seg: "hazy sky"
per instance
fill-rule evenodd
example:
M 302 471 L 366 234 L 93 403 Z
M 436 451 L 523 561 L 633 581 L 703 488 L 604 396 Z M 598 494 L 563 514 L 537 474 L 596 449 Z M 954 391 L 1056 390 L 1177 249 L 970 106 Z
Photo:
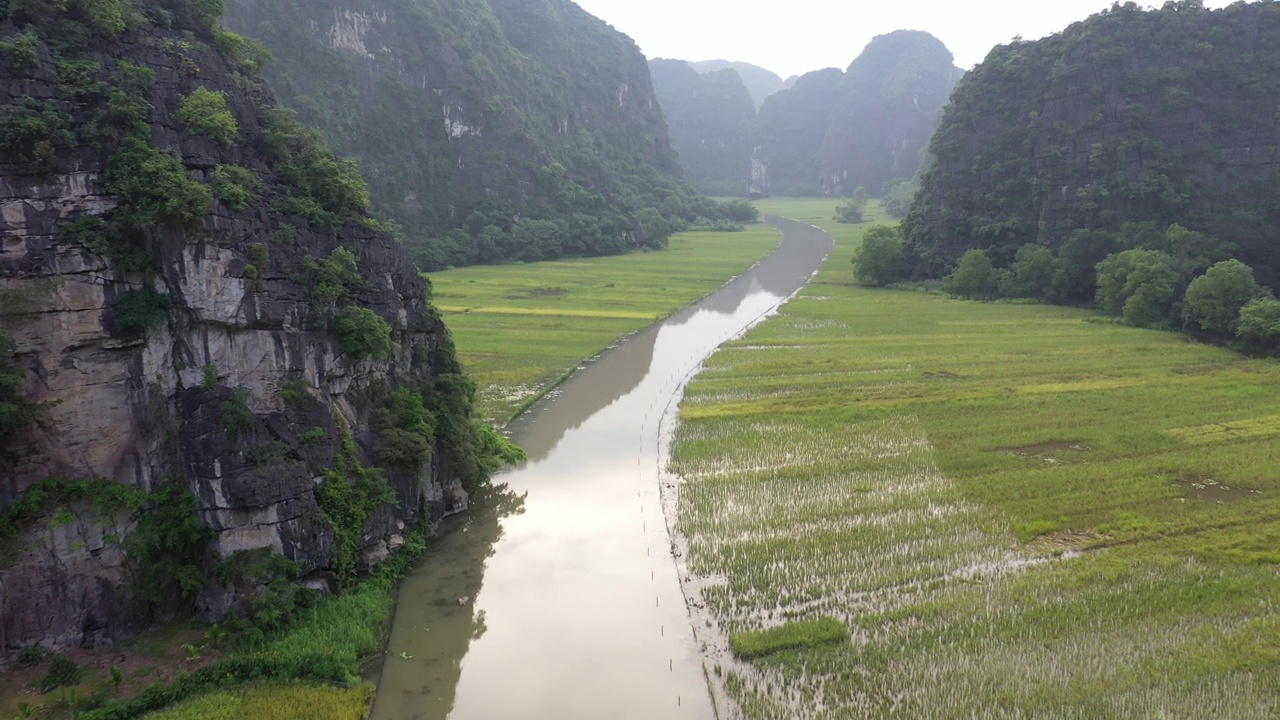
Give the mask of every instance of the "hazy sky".
M 866 0 L 575 0 L 580 6 L 633 38 L 647 56 L 692 60 L 723 59 L 744 61 L 763 66 L 785 77 L 827 67 L 846 68 L 872 37 L 899 29 L 925 30 L 939 38 L 952 50 L 960 67 L 967 69 L 980 62 L 994 45 L 1007 42 L 1019 35 L 1028 40 L 1051 34 L 1112 5 L 1111 0 L 890 0 L 871 2 Z M 1206 0 L 1207 7 L 1225 7 L 1232 0 Z

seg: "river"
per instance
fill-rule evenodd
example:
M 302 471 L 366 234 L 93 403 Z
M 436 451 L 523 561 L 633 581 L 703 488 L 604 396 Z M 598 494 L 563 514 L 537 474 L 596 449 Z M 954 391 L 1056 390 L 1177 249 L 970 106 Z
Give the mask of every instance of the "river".
M 714 349 L 769 314 L 810 279 L 832 246 L 829 234 L 808 225 L 780 218 L 765 219 L 782 233 L 780 248 L 747 272 L 704 299 L 631 336 L 580 369 L 569 380 L 510 425 L 511 437 L 529 453 L 527 465 L 498 475 L 464 517 L 450 519 L 401 588 L 372 718 L 376 720 L 524 720 L 714 718 L 699 642 L 688 617 L 661 503 L 660 488 L 670 427 L 684 386 Z

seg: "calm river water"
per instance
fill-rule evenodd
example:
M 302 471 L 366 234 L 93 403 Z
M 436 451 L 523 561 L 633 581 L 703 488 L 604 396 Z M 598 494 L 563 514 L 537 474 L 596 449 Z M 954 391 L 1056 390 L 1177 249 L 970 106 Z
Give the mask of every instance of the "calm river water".
M 659 485 L 670 428 L 684 384 L 716 348 L 765 316 L 808 281 L 832 246 L 828 234 L 794 220 L 766 219 L 784 234 L 780 248 L 751 270 L 703 300 L 630 337 L 595 360 L 511 425 L 512 437 L 530 455 L 526 466 L 499 475 L 464 517 L 448 520 L 426 556 L 402 586 L 372 718 L 376 720 L 500 720 L 714 718 L 697 637 L 689 622 L 661 506 Z

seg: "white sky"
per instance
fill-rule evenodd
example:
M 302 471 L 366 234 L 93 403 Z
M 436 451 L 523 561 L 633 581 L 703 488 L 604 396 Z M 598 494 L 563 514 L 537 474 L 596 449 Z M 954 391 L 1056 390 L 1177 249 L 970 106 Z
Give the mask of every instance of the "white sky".
M 827 67 L 846 68 L 873 37 L 899 29 L 925 30 L 942 40 L 955 55 L 957 65 L 967 70 L 982 60 L 991 48 L 1019 36 L 1029 40 L 1052 34 L 1113 4 L 1110 0 L 884 0 L 877 2 L 852 0 L 575 0 L 580 6 L 634 39 L 648 57 L 666 57 L 693 61 L 715 59 L 743 61 L 766 67 L 784 77 Z M 1232 0 L 1205 0 L 1206 7 L 1226 7 Z

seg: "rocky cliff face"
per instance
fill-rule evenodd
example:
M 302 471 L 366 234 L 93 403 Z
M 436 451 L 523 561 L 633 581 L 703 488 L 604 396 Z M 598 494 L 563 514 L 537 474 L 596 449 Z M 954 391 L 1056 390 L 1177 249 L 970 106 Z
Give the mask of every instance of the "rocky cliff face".
M 56 493 L 23 517 L 10 511 L 53 478 L 93 478 L 151 493 L 174 485 L 195 495 L 197 515 L 211 537 L 196 560 L 205 570 L 238 551 L 267 548 L 297 562 L 302 575 L 322 581 L 350 556 L 360 565 L 377 561 L 398 543 L 407 526 L 464 509 L 468 498 L 461 481 L 475 471 L 464 385 L 446 330 L 428 303 L 424 283 L 394 239 L 352 213 L 311 223 L 298 215 L 298 169 L 306 152 L 317 180 L 338 181 L 342 176 L 322 172 L 333 160 L 303 134 L 289 138 L 250 63 L 231 51 L 235 39 L 169 11 L 131 20 L 113 33 L 51 10 L 51 16 L 4 17 L 0 31 L 6 52 L 16 39 L 32 48 L 34 62 L 0 64 L 0 123 L 10 130 L 36 98 L 58 135 L 39 168 L 0 157 L 0 324 L 16 340 L 16 360 L 26 371 L 25 394 L 44 406 L 35 425 L 9 437 L 0 457 L 0 509 L 9 515 L 0 558 L 0 640 L 5 646 L 77 644 L 135 629 L 164 608 L 135 597 L 131 575 L 159 571 L 130 563 L 123 548 L 143 513 Z M 361 499 L 360 478 L 333 473 L 350 459 L 369 467 L 395 424 L 382 409 L 397 392 L 417 396 L 436 421 L 429 462 L 389 464 L 380 472 L 390 496 L 366 502 L 351 540 L 318 499 L 319 487 L 352 487 Z M 143 211 L 136 197 L 124 197 L 118 167 L 129 144 L 97 133 L 128 105 L 116 91 L 124 74 L 153 80 L 138 84 L 140 122 L 126 131 L 145 140 L 146 173 L 176 161 L 177 177 L 155 175 L 177 185 L 136 189 L 160 207 L 155 224 L 130 225 L 123 216 Z M 202 122 L 184 114 L 183 102 L 200 88 L 221 94 L 236 130 L 228 143 L 191 131 Z M 212 579 L 191 593 L 206 611 L 218 616 L 236 603 L 235 593 Z M 163 210 L 176 193 L 218 187 L 217 200 L 195 193 L 197 212 L 183 223 Z M 355 350 L 351 319 L 390 342 L 374 351 Z M 235 199 L 224 177 L 231 167 L 248 174 L 249 197 Z M 68 22 L 85 30 L 77 41 L 66 37 Z M 139 298 L 151 309 L 145 324 L 137 319 Z
M 1280 7 L 1272 3 L 1240 3 L 1212 12 L 1192 3 L 1169 3 L 1161 10 L 1144 11 L 1131 2 L 1092 17 L 1046 39 L 998 47 L 959 84 L 930 147 L 938 162 L 927 174 L 904 228 L 926 274 L 942 273 L 969 248 L 985 248 L 998 263 L 1008 262 L 1025 242 L 1057 249 L 1076 230 L 1120 231 L 1124 224 L 1149 222 L 1162 229 L 1174 223 L 1212 234 L 1235 245 L 1238 257 L 1253 266 L 1261 283 L 1280 283 L 1280 121 L 1274 102 L 1280 91 Z
M 331 146 L 357 159 L 369 180 L 376 214 L 399 223 L 416 259 L 427 268 L 520 258 L 521 236 L 510 227 L 518 217 L 558 220 L 578 214 L 599 219 L 602 226 L 663 200 L 650 192 L 656 186 L 688 196 L 651 84 L 644 57 L 631 40 L 567 0 L 462 0 L 455 2 L 384 0 L 357 3 L 329 0 L 290 4 L 227 0 L 228 27 L 264 42 L 276 56 L 266 72 L 284 104 L 297 110 L 302 120 L 320 129 Z M 543 170 L 554 163 L 565 168 L 565 178 L 600 198 L 599 203 L 562 203 L 560 183 L 548 182 Z M 485 225 L 509 234 L 505 242 L 480 239 Z

